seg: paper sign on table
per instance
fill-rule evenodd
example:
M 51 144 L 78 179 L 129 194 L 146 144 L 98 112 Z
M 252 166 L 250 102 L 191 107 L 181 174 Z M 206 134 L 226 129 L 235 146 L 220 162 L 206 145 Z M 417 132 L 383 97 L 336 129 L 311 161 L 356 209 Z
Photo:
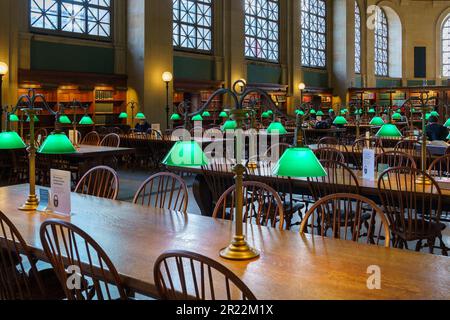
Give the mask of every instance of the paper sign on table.
M 49 206 L 53 211 L 54 213 L 63 215 L 70 216 L 71 212 L 71 173 L 68 171 L 64 171 L 53 169 L 51 169 L 51 174 L 50 178 L 51 182 L 51 193 Z
M 363 152 L 363 179 L 370 180 L 372 181 L 375 180 L 375 150 L 371 149 L 364 149 Z

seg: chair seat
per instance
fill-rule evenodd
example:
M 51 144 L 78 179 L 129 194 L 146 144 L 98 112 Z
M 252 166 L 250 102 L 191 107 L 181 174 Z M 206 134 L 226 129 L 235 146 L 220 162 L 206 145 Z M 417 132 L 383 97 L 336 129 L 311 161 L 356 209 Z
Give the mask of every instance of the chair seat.
M 32 273 L 29 276 L 29 280 L 32 286 L 32 293 L 33 299 L 40 300 L 61 300 L 66 298 L 65 293 L 54 270 L 52 269 L 47 269 L 38 271 L 39 276 L 43 283 L 46 295 L 47 296 L 43 297 L 39 289 L 36 278 Z
M 407 241 L 422 239 L 433 238 L 441 235 L 442 231 L 446 228 L 445 224 L 432 222 L 427 221 L 423 223 L 423 227 L 416 230 L 412 232 L 407 233 L 401 230 L 397 230 L 393 233 Z M 418 221 L 416 225 L 422 225 L 422 221 Z M 405 225 L 409 224 L 408 220 L 405 220 Z
M 292 201 L 288 196 L 284 199 L 283 204 L 283 208 L 286 213 L 288 213 L 292 214 L 304 208 L 305 206 L 306 205 L 293 197 L 292 196 Z

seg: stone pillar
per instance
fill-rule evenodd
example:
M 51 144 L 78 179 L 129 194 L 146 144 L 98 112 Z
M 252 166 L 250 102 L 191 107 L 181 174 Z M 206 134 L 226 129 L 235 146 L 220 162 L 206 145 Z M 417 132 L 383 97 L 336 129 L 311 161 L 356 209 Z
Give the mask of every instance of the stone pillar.
M 288 0 L 286 4 L 287 15 L 286 40 L 286 45 L 289 50 L 287 50 L 286 57 L 287 65 L 289 66 L 288 71 L 288 81 L 290 98 L 288 100 L 288 112 L 293 113 L 296 106 L 300 104 L 300 92 L 298 88 L 299 83 L 304 82 L 301 64 L 301 35 L 300 37 L 301 27 L 300 23 L 301 19 L 301 0 Z
M 171 2 L 158 0 L 133 0 L 131 5 L 128 6 L 128 48 L 127 61 L 129 80 L 129 90 L 128 99 L 138 101 L 141 107 L 141 111 L 145 113 L 150 123 L 160 123 L 163 130 L 166 126 L 166 115 L 165 111 L 166 99 L 165 84 L 162 79 L 163 72 L 168 71 L 173 72 L 173 61 L 172 6 Z M 169 105 L 172 105 L 173 89 L 173 82 L 170 86 L 169 101 Z

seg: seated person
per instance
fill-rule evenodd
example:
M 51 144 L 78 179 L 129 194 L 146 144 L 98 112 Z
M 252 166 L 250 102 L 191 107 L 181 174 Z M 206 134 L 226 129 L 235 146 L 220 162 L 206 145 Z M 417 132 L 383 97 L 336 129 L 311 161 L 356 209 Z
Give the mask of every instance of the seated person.
M 136 124 L 135 128 L 135 132 L 146 133 L 150 128 L 150 127 L 149 123 L 145 120 L 140 120 L 138 124 Z
M 431 141 L 436 141 L 440 140 L 443 141 L 447 140 L 448 133 L 448 129 L 442 125 L 438 123 L 438 118 L 432 115 L 429 119 L 429 123 L 426 128 L 426 132 L 428 140 Z

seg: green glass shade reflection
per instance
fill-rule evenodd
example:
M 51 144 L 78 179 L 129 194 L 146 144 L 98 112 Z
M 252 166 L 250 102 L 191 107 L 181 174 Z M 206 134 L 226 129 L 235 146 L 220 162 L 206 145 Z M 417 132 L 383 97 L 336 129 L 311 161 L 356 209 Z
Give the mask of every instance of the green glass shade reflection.
M 36 115 L 32 118 L 34 118 L 34 122 L 36 123 L 40 121 L 38 117 Z M 26 120 L 26 122 L 30 122 L 30 117 L 28 116 Z
M 223 111 L 219 114 L 220 119 L 221 118 L 228 118 L 228 116 L 227 112 Z
M 126 112 L 122 112 L 121 114 L 120 112 L 119 119 L 127 119 L 128 118 L 128 114 Z
M 444 125 L 446 127 L 450 128 L 450 118 L 449 118 Z
M 383 126 L 385 124 L 384 120 L 380 117 L 375 117 L 371 120 L 370 125 L 373 126 Z
M 277 122 L 272 122 L 267 129 L 267 132 L 270 134 L 287 134 L 287 130 L 285 128 L 282 124 L 283 123 Z
M 26 148 L 26 146 L 22 139 L 20 137 L 16 132 L 4 132 L 0 133 L 0 150 L 7 150 L 22 149 Z
M 67 115 L 61 115 L 59 118 L 59 122 L 62 124 L 71 124 L 72 122 Z
M 172 121 L 179 121 L 181 120 L 181 116 L 177 113 L 176 113 L 172 114 L 172 115 L 170 119 Z
M 303 147 L 297 148 L 291 148 L 287 149 L 280 159 L 276 165 L 273 170 L 273 174 L 278 176 L 287 177 L 296 177 L 300 178 L 315 177 L 323 177 L 327 175 L 327 174 L 323 167 L 311 149 Z
M 318 116 L 324 116 L 324 112 L 320 110 L 321 111 L 319 111 L 315 114 Z
M 203 111 L 202 117 L 211 117 L 211 115 L 209 111 L 205 111 L 204 113 Z
M 339 116 L 337 117 L 336 117 L 333 123 L 333 124 L 338 125 L 344 125 L 348 124 L 348 122 L 343 116 Z
M 390 124 L 386 124 L 382 126 L 378 132 L 377 131 L 376 137 L 385 138 L 398 138 L 402 137 L 402 135 L 396 125 Z
M 226 121 L 224 125 L 223 125 L 221 129 L 222 129 L 222 131 L 234 130 L 237 129 L 237 122 L 234 120 L 229 120 L 227 121 Z
M 48 136 L 37 153 L 44 154 L 48 154 L 52 155 L 61 154 L 71 154 L 76 153 L 76 150 L 67 136 L 63 133 L 53 133 Z
M 192 116 L 192 121 L 203 121 L 203 117 L 199 114 L 197 115 L 193 117 Z
M 164 159 L 162 163 L 165 165 L 169 166 L 190 167 L 203 166 L 208 164 L 208 160 L 205 154 L 198 143 L 194 141 L 178 141 L 172 148 Z
M 139 120 L 146 120 L 146 116 L 141 112 L 140 112 L 136 114 L 135 118 Z
M 15 114 L 11 114 L 9 117 L 9 121 L 12 122 L 18 122 L 20 121 L 18 116 Z
M 393 120 L 397 121 L 401 120 L 402 117 L 400 113 L 394 113 L 392 117 Z
M 94 122 L 90 116 L 86 115 L 84 116 L 83 116 L 79 123 L 81 125 L 94 125 Z

